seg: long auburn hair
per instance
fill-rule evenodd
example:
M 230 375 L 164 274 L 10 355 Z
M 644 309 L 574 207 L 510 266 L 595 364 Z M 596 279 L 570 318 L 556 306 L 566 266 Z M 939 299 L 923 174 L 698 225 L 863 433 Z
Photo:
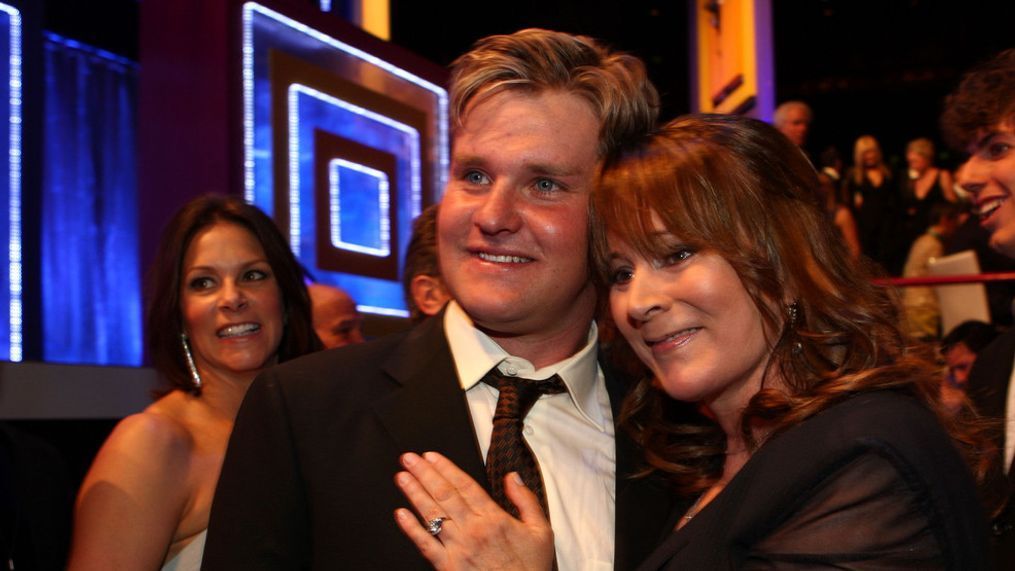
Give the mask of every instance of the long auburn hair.
M 173 388 L 196 393 L 198 389 L 189 376 L 180 338 L 183 329 L 180 297 L 183 259 L 193 239 L 200 231 L 220 222 L 232 223 L 247 229 L 259 242 L 278 284 L 284 308 L 285 326 L 278 350 L 278 361 L 282 362 L 318 350 L 323 347 L 312 327 L 311 304 L 303 278 L 302 270 L 274 222 L 260 210 L 238 198 L 218 195 L 205 195 L 190 201 L 177 212 L 164 231 L 155 260 L 148 273 L 148 307 L 146 325 L 148 354 L 154 367 Z
M 899 312 L 890 291 L 871 283 L 869 268 L 853 260 L 816 202 L 817 174 L 801 151 L 773 127 L 757 120 L 727 115 L 691 115 L 674 121 L 605 162 L 592 207 L 600 222 L 592 237 L 599 285 L 608 287 L 608 252 L 605 233 L 624 241 L 649 259 L 662 259 L 667 253 L 656 232 L 652 217 L 655 213 L 665 228 L 690 247 L 719 254 L 734 268 L 774 338 L 765 379 L 778 375 L 783 388 L 762 387 L 744 410 L 739 428 L 750 449 L 756 449 L 758 429 L 771 436 L 797 424 L 854 393 L 890 388 L 911 393 L 939 416 L 981 480 L 988 467 L 989 455 L 976 452 L 989 444 L 983 429 L 974 423 L 969 406 L 958 420 L 947 416 L 940 405 L 938 371 L 925 349 L 910 346 L 898 327 Z M 620 420 L 646 451 L 648 466 L 644 473 L 661 470 L 681 493 L 692 494 L 708 488 L 722 475 L 726 438 L 718 424 L 697 411 L 695 404 L 670 400 L 650 375 L 643 375 L 624 404 Z M 795 299 L 795 317 L 783 304 L 785 299 Z

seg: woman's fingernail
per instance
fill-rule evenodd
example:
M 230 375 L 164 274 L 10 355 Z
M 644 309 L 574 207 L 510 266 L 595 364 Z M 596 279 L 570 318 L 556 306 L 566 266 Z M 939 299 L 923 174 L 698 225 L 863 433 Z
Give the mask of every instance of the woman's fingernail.
M 436 462 L 438 457 L 436 453 L 432 452 L 426 452 L 422 455 L 426 460 L 432 464 Z
M 525 484 L 518 472 L 512 472 L 508 475 L 513 479 L 514 483 L 520 486 L 525 487 Z
M 402 462 L 405 466 L 409 467 L 414 465 L 418 463 L 419 459 L 420 459 L 418 455 L 410 452 L 402 455 Z

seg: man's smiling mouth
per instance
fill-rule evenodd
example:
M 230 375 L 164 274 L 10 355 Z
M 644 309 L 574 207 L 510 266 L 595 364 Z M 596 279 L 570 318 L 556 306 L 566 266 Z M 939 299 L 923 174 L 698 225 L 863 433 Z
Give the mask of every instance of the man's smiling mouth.
M 978 206 L 978 213 L 980 221 L 984 221 L 987 219 L 1007 201 L 1008 197 L 997 197 L 981 202 Z
M 480 252 L 476 254 L 482 260 L 495 263 L 527 263 L 533 261 L 531 258 L 509 255 L 496 255 L 483 252 Z

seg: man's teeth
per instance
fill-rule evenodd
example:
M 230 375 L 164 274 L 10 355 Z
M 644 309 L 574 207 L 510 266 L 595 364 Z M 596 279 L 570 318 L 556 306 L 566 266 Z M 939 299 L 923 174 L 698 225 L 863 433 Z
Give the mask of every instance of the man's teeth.
M 996 210 L 1002 205 L 1006 198 L 1002 197 L 989 200 L 980 204 L 978 210 L 979 217 L 982 219 L 986 219 Z
M 531 261 L 531 259 L 523 257 L 506 255 L 494 255 L 480 252 L 478 255 L 482 260 L 497 263 L 525 263 Z
M 217 335 L 221 338 L 244 335 L 250 333 L 258 331 L 261 327 L 257 324 L 251 323 L 243 323 L 245 324 L 240 324 L 228 326 L 218 331 Z

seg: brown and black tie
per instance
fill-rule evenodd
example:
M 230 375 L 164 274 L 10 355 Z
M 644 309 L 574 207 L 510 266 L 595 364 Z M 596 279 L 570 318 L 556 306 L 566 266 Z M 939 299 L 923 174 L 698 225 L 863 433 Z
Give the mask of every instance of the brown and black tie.
M 542 477 L 535 457 L 523 438 L 523 422 L 526 415 L 541 395 L 563 393 L 566 389 L 560 377 L 556 375 L 548 379 L 539 381 L 505 376 L 495 367 L 483 378 L 484 382 L 498 389 L 499 395 L 493 422 L 493 428 L 490 446 L 487 454 L 486 467 L 493 499 L 516 518 L 519 514 L 513 503 L 506 497 L 504 489 L 504 476 L 513 471 L 518 472 L 527 487 L 536 494 L 548 519 L 549 515 Z

